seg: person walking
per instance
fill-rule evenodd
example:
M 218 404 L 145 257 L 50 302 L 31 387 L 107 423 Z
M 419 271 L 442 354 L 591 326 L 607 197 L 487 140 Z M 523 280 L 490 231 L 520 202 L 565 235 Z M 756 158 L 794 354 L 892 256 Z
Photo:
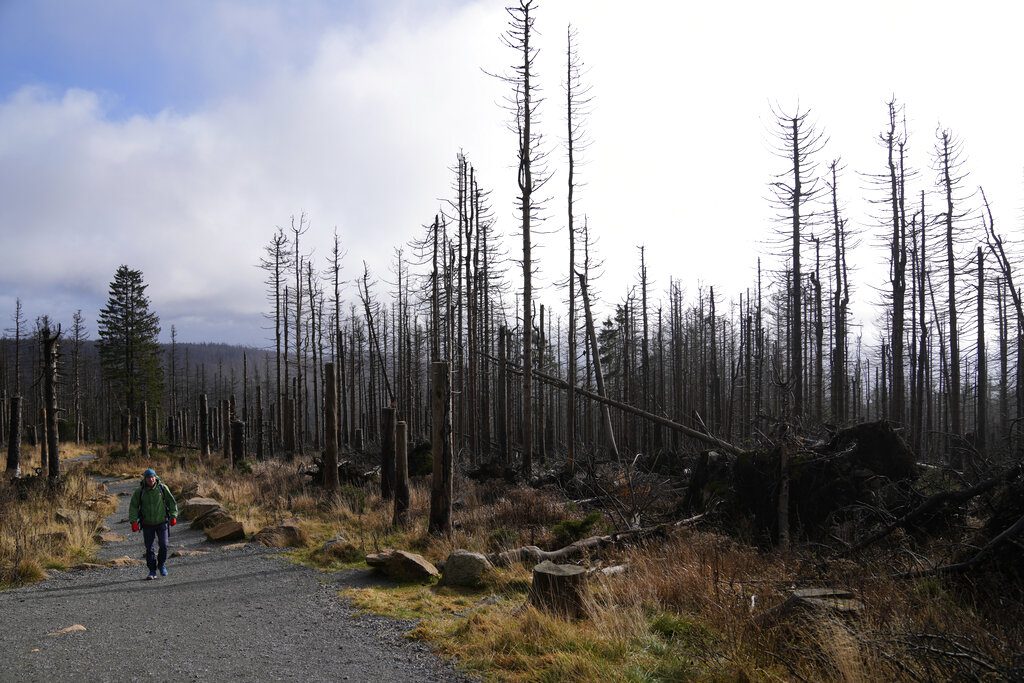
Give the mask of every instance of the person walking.
M 158 579 L 158 570 L 160 576 L 167 576 L 166 562 L 169 538 L 169 528 L 176 525 L 178 513 L 177 504 L 168 487 L 158 478 L 154 469 L 148 467 L 143 474 L 141 485 L 133 494 L 129 508 L 129 519 L 133 533 L 142 530 L 145 547 L 148 570 L 147 580 Z M 158 541 L 158 553 L 154 551 L 154 541 Z

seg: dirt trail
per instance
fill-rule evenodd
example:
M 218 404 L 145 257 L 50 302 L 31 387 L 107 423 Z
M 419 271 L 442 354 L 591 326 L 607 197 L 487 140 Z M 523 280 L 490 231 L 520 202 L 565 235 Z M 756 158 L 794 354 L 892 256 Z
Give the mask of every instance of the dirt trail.
M 420 644 L 402 637 L 409 624 L 358 614 L 337 597 L 337 591 L 349 586 L 364 585 L 371 579 L 363 572 L 325 574 L 287 562 L 270 550 L 249 547 L 229 549 L 206 542 L 204 535 L 183 523 L 171 529 L 171 553 L 184 550 L 188 556 L 168 559 L 169 577 L 147 582 L 145 565 L 52 573 L 47 581 L 25 588 L 0 593 L 0 681 L 216 680 L 225 681 L 277 680 L 426 681 L 468 680 Z M 126 520 L 130 493 L 138 481 L 108 481 L 109 492 L 119 496 L 118 509 L 105 523 L 127 539 L 103 547 L 102 558 L 143 557 L 141 534 L 132 534 Z M 87 631 L 54 636 L 48 634 L 75 624 L 85 625 Z

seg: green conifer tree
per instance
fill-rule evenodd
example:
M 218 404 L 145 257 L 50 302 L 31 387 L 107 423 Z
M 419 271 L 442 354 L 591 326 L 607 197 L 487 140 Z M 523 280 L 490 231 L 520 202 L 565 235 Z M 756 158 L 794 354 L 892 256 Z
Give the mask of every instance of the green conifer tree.
M 162 373 L 159 361 L 160 350 L 157 339 L 160 331 L 159 317 L 151 311 L 142 272 L 123 265 L 118 268 L 110 285 L 107 304 L 101 311 L 98 318 L 98 347 L 104 376 L 111 384 L 112 389 L 122 397 L 124 407 L 134 415 L 139 402 L 146 400 L 155 406 L 159 401 L 162 385 Z

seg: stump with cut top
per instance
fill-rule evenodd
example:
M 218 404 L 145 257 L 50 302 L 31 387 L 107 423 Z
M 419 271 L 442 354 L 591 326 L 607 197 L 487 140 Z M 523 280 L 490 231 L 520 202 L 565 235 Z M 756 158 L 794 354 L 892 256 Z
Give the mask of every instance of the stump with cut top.
M 534 567 L 529 599 L 530 603 L 538 609 L 562 618 L 576 619 L 584 616 L 583 601 L 586 589 L 586 570 L 581 566 L 556 564 L 550 561 L 544 561 Z

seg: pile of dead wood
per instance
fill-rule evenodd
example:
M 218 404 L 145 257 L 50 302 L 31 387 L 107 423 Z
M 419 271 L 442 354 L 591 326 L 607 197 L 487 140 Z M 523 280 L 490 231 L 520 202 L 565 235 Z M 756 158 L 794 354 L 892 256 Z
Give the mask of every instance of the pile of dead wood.
M 759 541 L 769 543 L 779 537 L 780 520 L 788 518 L 789 530 L 809 539 L 821 538 L 836 522 L 836 515 L 844 510 L 864 505 L 876 506 L 883 502 L 890 508 L 903 506 L 912 482 L 918 477 L 914 454 L 887 421 L 860 424 L 840 431 L 827 441 L 808 442 L 795 437 L 784 438 L 764 449 L 735 454 L 713 451 L 703 452 L 694 464 L 684 504 L 691 511 L 705 511 L 715 502 L 737 526 L 748 527 L 751 520 Z M 788 497 L 788 510 L 780 510 L 780 496 Z

